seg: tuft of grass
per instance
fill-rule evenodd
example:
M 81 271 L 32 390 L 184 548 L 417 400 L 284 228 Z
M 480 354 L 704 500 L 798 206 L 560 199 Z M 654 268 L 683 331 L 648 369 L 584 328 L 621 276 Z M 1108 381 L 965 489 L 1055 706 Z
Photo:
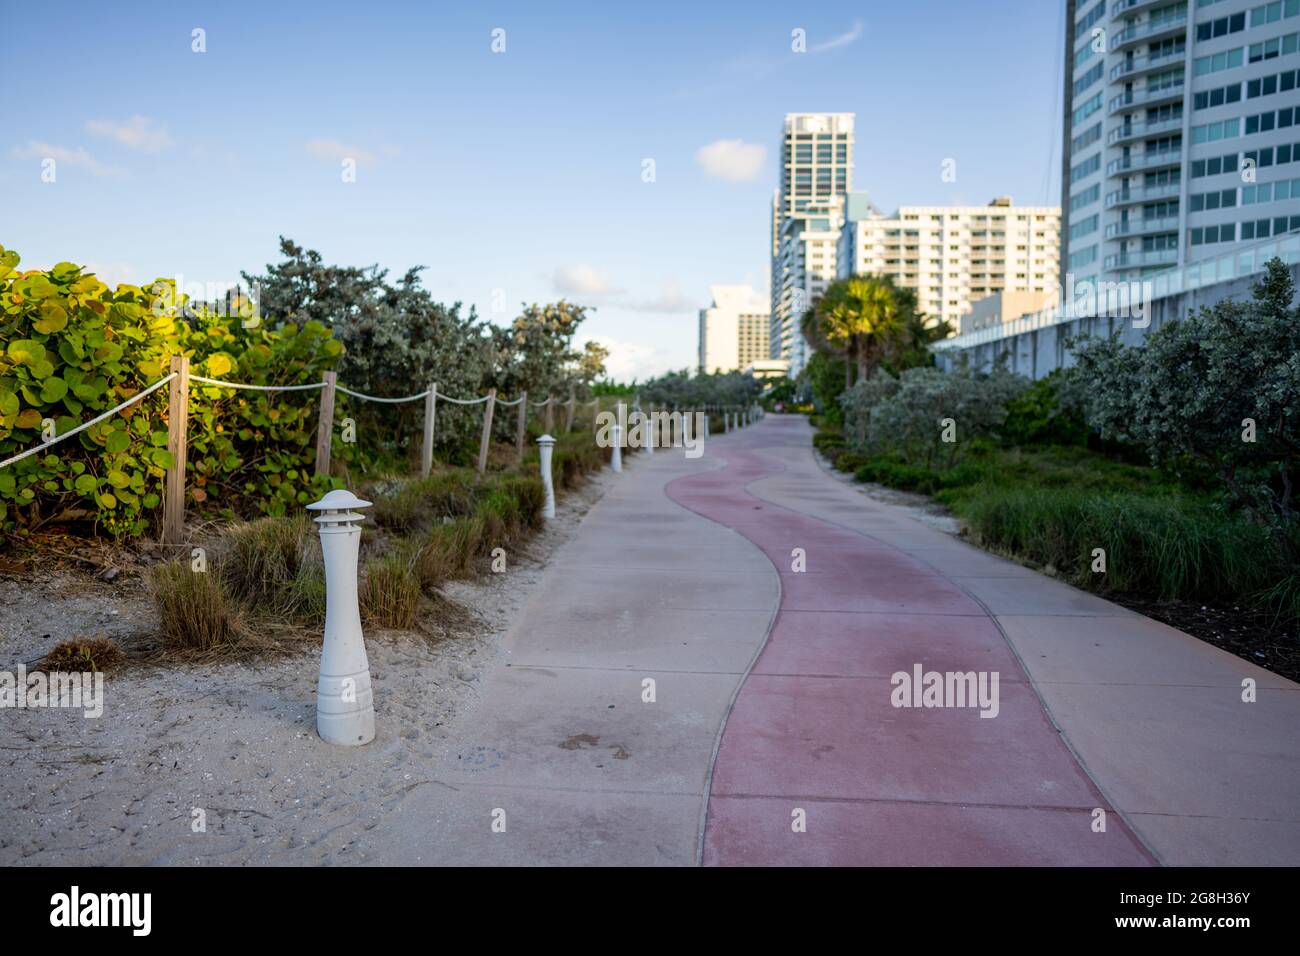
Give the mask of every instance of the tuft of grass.
M 306 623 L 323 622 L 325 607 L 325 585 L 322 553 L 314 522 L 306 514 L 290 517 L 266 517 L 230 528 L 222 535 L 217 562 L 217 572 L 227 593 L 257 614 Z
M 257 648 L 246 622 L 244 607 L 227 592 L 219 574 L 193 571 L 188 561 L 172 561 L 150 568 L 148 586 L 158 615 L 164 648 L 173 651 L 208 652 L 219 650 L 252 650 Z
M 476 484 L 477 475 L 472 469 L 452 468 L 436 472 L 427 477 L 404 482 L 395 492 L 375 496 L 373 515 L 376 525 L 387 530 L 404 533 L 428 529 L 445 516 L 460 517 L 472 514 L 477 503 Z
M 122 662 L 124 655 L 119 645 L 114 641 L 103 636 L 93 637 L 76 637 L 58 643 L 42 660 L 42 669 L 48 672 L 104 672 L 112 669 Z
M 358 595 L 361 615 L 368 623 L 381 627 L 408 630 L 414 626 L 419 608 L 421 593 L 420 582 L 412 567 L 410 549 L 400 549 L 381 558 L 368 562 Z

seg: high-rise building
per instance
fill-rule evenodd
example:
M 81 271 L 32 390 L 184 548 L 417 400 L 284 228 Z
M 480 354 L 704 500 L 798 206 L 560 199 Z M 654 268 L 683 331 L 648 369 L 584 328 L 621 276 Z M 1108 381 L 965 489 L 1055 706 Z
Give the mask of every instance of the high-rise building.
M 706 373 L 742 370 L 769 358 L 769 308 L 760 295 L 747 285 L 717 285 L 709 287 L 713 305 L 699 311 L 699 371 Z
M 1076 282 L 1134 280 L 1148 274 L 1218 256 L 1234 242 L 1257 240 L 1300 228 L 1300 55 L 1300 0 L 1066 0 L 1061 274 L 1072 274 Z
M 867 274 L 891 276 L 899 286 L 915 290 L 919 309 L 929 316 L 950 321 L 955 331 L 975 301 L 1006 291 L 1038 294 L 1037 302 L 1058 290 L 1060 209 L 1056 207 L 1016 207 L 1009 198 L 997 198 L 985 207 L 903 206 L 891 217 L 882 216 L 859 194 L 850 194 L 844 204 L 847 211 L 839 239 L 837 275 Z
M 769 358 L 789 361 L 789 375 L 798 375 L 806 361 L 806 345 L 799 328 L 803 313 L 836 275 L 835 256 L 843 212 L 834 199 L 845 196 L 852 187 L 854 120 L 853 113 L 792 113 L 785 116 L 781 150 L 780 184 L 772 203 L 772 253 Z

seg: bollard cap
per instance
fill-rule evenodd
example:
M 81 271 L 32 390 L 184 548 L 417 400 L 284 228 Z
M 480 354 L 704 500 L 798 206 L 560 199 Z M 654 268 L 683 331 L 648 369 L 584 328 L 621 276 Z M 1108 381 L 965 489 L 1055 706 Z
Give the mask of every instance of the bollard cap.
M 546 434 L 541 436 L 536 440 L 539 445 L 553 446 L 556 442 L 556 439 L 548 434 Z
M 347 489 L 337 489 L 329 492 L 319 501 L 305 506 L 308 510 L 323 512 L 315 520 L 319 523 L 338 523 L 363 520 L 365 516 L 356 510 L 370 507 L 372 503 L 359 498 Z

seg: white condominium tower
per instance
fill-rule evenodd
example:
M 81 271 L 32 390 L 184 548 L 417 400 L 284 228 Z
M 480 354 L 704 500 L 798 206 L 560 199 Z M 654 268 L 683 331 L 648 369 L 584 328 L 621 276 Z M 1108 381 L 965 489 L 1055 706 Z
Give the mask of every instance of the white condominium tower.
M 806 345 L 799 328 L 804 313 L 836 275 L 835 257 L 841 222 L 834 197 L 844 197 L 852 187 L 854 113 L 792 113 L 785 116 L 781 148 L 780 186 L 774 194 L 772 216 L 771 314 L 768 357 L 789 361 L 789 376 L 797 376 L 806 362 Z
M 1124 280 L 1218 256 L 1237 242 L 1251 242 L 1300 228 L 1300 0 L 1066 0 L 1062 208 L 1065 214 L 1061 268 L 1078 282 L 1095 279 Z
M 839 277 L 864 274 L 892 276 L 899 286 L 915 290 L 919 309 L 931 318 L 950 320 L 955 331 L 975 301 L 1002 292 L 1042 293 L 1044 297 L 1057 294 L 1061 210 L 1057 207 L 1014 207 L 1010 198 L 997 198 L 986 206 L 902 206 L 892 218 L 874 212 L 861 194 L 851 194 L 846 203 L 847 212 L 837 255 Z
M 769 307 L 762 297 L 747 285 L 717 285 L 709 287 L 713 305 L 699 311 L 699 371 L 705 373 L 744 370 L 755 363 L 767 361 L 769 354 Z

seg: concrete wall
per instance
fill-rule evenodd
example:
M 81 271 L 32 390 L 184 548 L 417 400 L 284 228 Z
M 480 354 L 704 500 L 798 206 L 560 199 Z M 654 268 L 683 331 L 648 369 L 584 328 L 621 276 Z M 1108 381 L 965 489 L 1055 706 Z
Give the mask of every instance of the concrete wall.
M 1117 333 L 1125 345 L 1140 345 L 1147 335 L 1165 323 L 1182 318 L 1203 306 L 1210 307 L 1226 299 L 1248 299 L 1261 274 L 1257 273 L 1152 300 L 1149 313 L 1150 323 L 1146 328 L 1134 328 L 1132 319 L 1102 316 L 1068 321 L 962 349 L 953 348 L 936 352 L 936 365 L 950 371 L 964 354 L 975 369 L 988 369 L 1000 356 L 1005 355 L 1008 369 L 1034 379 L 1045 376 L 1055 369 L 1073 365 L 1073 358 L 1067 347 L 1067 340 L 1085 335 L 1108 336 Z M 1295 284 L 1300 288 L 1300 262 L 1289 266 Z

